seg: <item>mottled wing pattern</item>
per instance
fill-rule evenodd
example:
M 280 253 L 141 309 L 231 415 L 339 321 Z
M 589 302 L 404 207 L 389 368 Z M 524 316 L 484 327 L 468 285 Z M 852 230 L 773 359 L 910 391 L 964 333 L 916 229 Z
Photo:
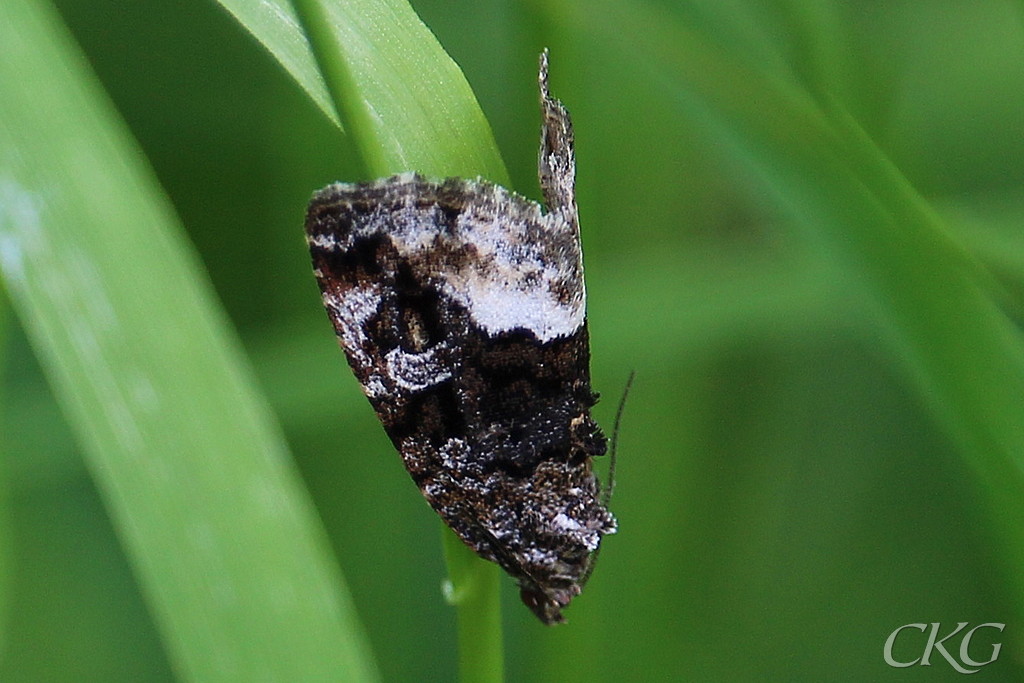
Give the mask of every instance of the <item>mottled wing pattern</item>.
M 499 564 L 519 581 L 524 601 L 546 624 L 562 621 L 561 610 L 580 590 L 602 536 L 615 531 L 615 520 L 600 502 L 599 486 L 590 466 L 591 457 L 605 453 L 606 439 L 589 414 L 597 397 L 591 390 L 581 251 L 573 190 L 572 134 L 567 112 L 546 93 L 546 54 L 542 57 L 541 88 L 545 119 L 539 166 L 548 210 L 489 182 L 451 179 L 436 183 L 410 173 L 366 184 L 334 184 L 316 193 L 306 219 L 307 239 L 325 305 L 347 359 L 416 484 L 449 526 L 480 555 Z

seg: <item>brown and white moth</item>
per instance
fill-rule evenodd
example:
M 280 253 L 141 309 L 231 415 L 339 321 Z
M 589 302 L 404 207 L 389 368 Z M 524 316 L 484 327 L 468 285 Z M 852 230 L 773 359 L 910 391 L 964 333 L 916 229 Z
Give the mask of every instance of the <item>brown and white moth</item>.
M 587 580 L 603 536 L 617 530 L 591 466 L 593 457 L 605 454 L 607 440 L 589 413 L 598 398 L 591 388 L 581 244 L 575 195 L 575 164 L 571 120 L 564 106 L 549 95 L 546 51 L 541 55 L 539 81 L 543 119 L 538 171 L 546 207 L 486 181 L 451 178 L 435 183 L 411 172 L 364 184 L 333 184 L 316 193 L 309 204 L 305 226 L 313 264 L 326 309 L 350 365 L 412 477 L 431 506 L 466 544 L 483 558 L 496 562 L 518 581 L 524 603 L 547 625 L 564 621 L 561 613 Z

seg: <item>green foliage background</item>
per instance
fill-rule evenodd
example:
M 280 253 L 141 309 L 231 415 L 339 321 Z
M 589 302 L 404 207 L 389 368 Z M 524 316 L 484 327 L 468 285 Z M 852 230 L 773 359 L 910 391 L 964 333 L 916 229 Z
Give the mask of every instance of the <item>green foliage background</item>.
M 1021 575 L 1022 434 L 1019 335 L 1007 325 L 1004 357 L 950 271 L 977 269 L 981 289 L 1019 321 L 1024 270 L 1024 9 L 1013 1 L 716 2 L 605 3 L 414 0 L 413 6 L 466 75 L 495 134 L 515 189 L 536 198 L 536 54 L 551 47 L 553 90 L 575 117 L 595 386 L 607 396 L 597 414 L 607 426 L 628 372 L 638 371 L 621 436 L 615 508 L 622 532 L 608 540 L 593 580 L 569 612 L 570 625 L 545 630 L 505 587 L 508 679 L 517 681 L 788 680 L 931 680 L 958 677 L 943 661 L 896 672 L 882 662 L 882 645 L 892 629 L 911 622 L 1006 622 L 1003 655 L 974 679 L 1021 680 Z M 329 536 L 383 680 L 452 681 L 456 670 L 454 616 L 439 594 L 444 573 L 436 521 L 409 480 L 337 350 L 319 301 L 300 229 L 309 193 L 328 182 L 365 176 L 355 150 L 280 66 L 221 6 L 202 0 L 175 3 L 56 0 L 56 7 L 168 194 L 243 344 Z M 22 331 L 12 317 L 6 323 L 1 446 L 4 452 L 2 675 L 4 681 L 171 680 L 173 665 L 101 498 Z M 887 234 L 868 212 L 877 204 L 892 221 Z M 864 185 L 874 202 L 858 203 L 849 188 Z M 926 239 L 903 239 L 905 228 L 922 226 Z M 845 186 L 841 169 L 861 172 Z M 885 173 L 906 178 L 919 196 Z

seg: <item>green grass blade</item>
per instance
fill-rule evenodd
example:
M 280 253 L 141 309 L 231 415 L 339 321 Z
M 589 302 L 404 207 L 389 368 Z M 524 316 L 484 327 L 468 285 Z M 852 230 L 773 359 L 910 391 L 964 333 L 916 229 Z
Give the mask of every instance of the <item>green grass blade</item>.
M 412 169 L 432 177 L 480 175 L 507 185 L 507 174 L 489 127 L 464 76 L 405 0 L 353 0 L 342 2 L 323 0 L 296 0 L 294 6 L 282 0 L 218 0 L 272 54 L 334 122 L 343 121 L 370 174 L 378 177 Z
M 13 536 L 10 512 L 9 457 L 9 435 L 0 432 L 0 665 L 2 665 L 3 653 L 8 653 L 10 611 L 12 602 L 13 546 Z M 10 318 L 11 314 L 7 294 L 0 281 L 0 358 L 6 360 L 8 347 Z M 0 411 L 8 410 L 9 395 L 7 386 L 0 386 Z
M 507 184 L 507 174 L 489 126 L 463 74 L 405 0 L 296 0 L 295 4 L 342 120 L 370 175 L 381 176 L 411 170 L 433 177 L 482 175 L 497 183 Z
M 341 123 L 328 90 L 292 5 L 288 0 L 218 0 L 279 62 L 307 93 L 330 120 L 340 127 Z
M 732 155 L 752 168 L 807 230 L 804 235 L 845 266 L 862 286 L 937 422 L 959 445 L 963 458 L 977 477 L 975 489 L 998 541 L 999 557 L 1009 584 L 1013 587 L 1018 613 L 1024 613 L 1024 437 L 1024 347 L 1020 334 L 997 304 L 1002 298 L 991 277 L 949 233 L 939 218 L 840 105 L 822 96 L 819 102 L 795 85 L 731 58 L 695 32 L 640 3 L 583 3 L 571 1 L 551 5 L 559 22 L 587 31 L 630 56 L 640 69 L 657 78 L 695 120 L 706 126 Z
M 286 447 L 200 267 L 155 180 L 49 5 L 37 0 L 8 0 L 0 5 L 0 90 L 0 265 L 8 292 L 81 444 L 180 676 L 188 680 L 376 680 L 365 640 L 313 509 L 291 466 Z
M 508 185 L 508 176 L 488 124 L 463 74 L 405 0 L 297 0 L 296 5 L 352 143 L 356 146 L 370 176 L 384 176 L 412 169 L 431 177 L 480 176 Z M 460 674 L 463 681 L 478 683 L 503 680 L 498 566 L 477 557 L 472 551 L 445 531 L 445 554 L 458 618 Z
M 447 601 L 458 609 L 459 679 L 462 683 L 498 683 L 503 680 L 504 664 L 503 660 L 500 597 L 500 586 L 501 576 L 496 565 L 482 561 L 446 526 L 442 526 L 442 539 L 449 576 Z

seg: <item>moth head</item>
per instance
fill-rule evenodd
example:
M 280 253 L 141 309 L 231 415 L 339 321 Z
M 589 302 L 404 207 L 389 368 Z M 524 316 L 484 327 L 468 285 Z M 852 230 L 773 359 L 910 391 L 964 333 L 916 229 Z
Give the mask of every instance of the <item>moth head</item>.
M 574 452 L 580 460 L 590 457 L 605 455 L 607 451 L 607 441 L 601 429 L 591 417 L 587 411 L 570 420 L 569 428 Z
M 531 585 L 520 585 L 520 596 L 523 603 L 546 625 L 552 625 L 566 622 L 561 612 L 581 590 L 574 584 L 565 588 L 551 588 L 544 590 L 535 584 Z

